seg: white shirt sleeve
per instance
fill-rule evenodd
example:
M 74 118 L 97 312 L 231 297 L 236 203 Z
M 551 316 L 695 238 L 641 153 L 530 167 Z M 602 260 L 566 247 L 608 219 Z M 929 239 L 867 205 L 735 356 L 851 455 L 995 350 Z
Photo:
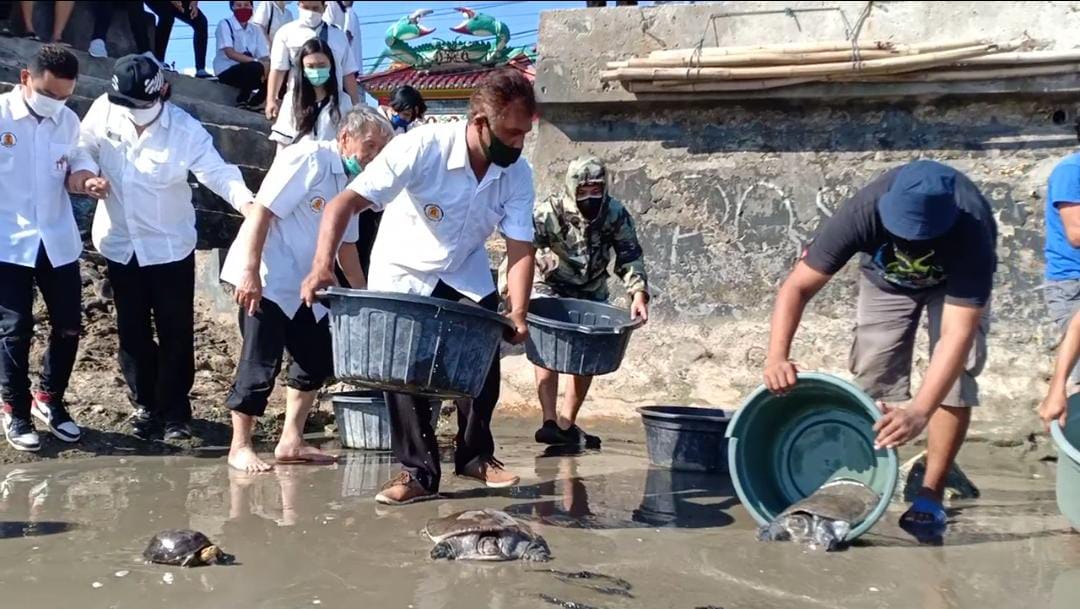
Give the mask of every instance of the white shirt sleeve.
M 213 145 L 211 136 L 204 128 L 193 120 L 195 130 L 191 144 L 191 161 L 189 167 L 196 179 L 236 209 L 255 199 L 245 184 L 242 175 L 236 166 L 225 162 Z
M 292 58 L 285 42 L 285 36 L 293 29 L 284 27 L 279 29 L 274 37 L 270 53 L 270 68 L 273 70 L 279 70 L 286 71 L 291 69 L 292 65 Z
M 347 37 L 343 31 L 341 35 L 346 37 L 346 50 L 342 64 L 342 74 L 346 76 L 357 73 L 358 72 L 358 68 L 356 60 L 356 56 L 351 46 L 348 44 Z
M 323 17 L 324 22 L 331 24 L 339 28 L 344 29 L 345 23 L 345 14 L 334 0 L 327 2 Z
M 514 187 L 509 198 L 504 206 L 505 214 L 499 225 L 500 234 L 509 239 L 532 243 L 534 236 L 533 212 L 535 197 L 532 170 L 526 161 L 522 161 L 526 170 L 520 172 L 520 178 L 515 180 Z
M 96 174 L 100 174 L 99 159 L 99 147 L 104 125 L 108 115 L 108 99 L 103 95 L 95 100 L 81 122 L 78 146 L 69 154 L 69 162 L 72 172 L 86 170 Z
M 226 19 L 219 22 L 215 33 L 216 43 L 216 49 L 221 50 L 227 48 L 235 48 L 234 34 L 230 29 L 230 25 Z
M 298 147 L 286 147 L 275 158 L 263 181 L 255 198 L 256 202 L 270 210 L 277 218 L 285 218 L 295 210 L 308 191 L 307 185 L 311 164 L 307 155 L 296 154 Z
M 346 187 L 371 202 L 375 211 L 380 211 L 408 186 L 415 174 L 423 174 L 421 158 L 423 154 L 425 141 L 418 137 L 399 136 L 392 139 L 375 159 Z M 445 169 L 440 166 L 439 171 Z

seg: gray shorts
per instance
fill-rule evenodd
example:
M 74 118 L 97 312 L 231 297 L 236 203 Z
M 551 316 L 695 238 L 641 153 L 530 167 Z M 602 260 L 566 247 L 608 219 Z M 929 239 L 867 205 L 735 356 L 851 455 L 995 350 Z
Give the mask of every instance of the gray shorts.
M 1080 307 L 1080 279 L 1070 279 L 1068 280 L 1047 280 L 1044 289 L 1044 296 L 1050 318 L 1060 331 L 1059 344 L 1073 316 Z M 1080 384 L 1080 364 L 1072 369 L 1071 380 L 1074 385 Z
M 857 384 L 875 399 L 887 402 L 902 402 L 911 399 L 911 372 L 916 336 L 923 310 L 926 309 L 930 353 L 932 354 L 941 332 L 941 322 L 945 296 L 943 289 L 933 289 L 913 294 L 894 294 L 884 291 L 862 276 L 859 285 L 857 324 L 848 366 Z M 964 370 L 943 401 L 944 406 L 969 407 L 978 405 L 978 386 L 976 378 L 984 367 L 987 353 L 986 336 L 989 329 L 989 307 L 984 312 Z

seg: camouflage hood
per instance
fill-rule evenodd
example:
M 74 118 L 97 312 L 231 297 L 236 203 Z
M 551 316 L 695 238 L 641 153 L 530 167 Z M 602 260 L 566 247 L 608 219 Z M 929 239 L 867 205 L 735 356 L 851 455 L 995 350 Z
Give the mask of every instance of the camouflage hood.
M 563 205 L 566 211 L 571 211 L 580 214 L 577 204 L 577 188 L 582 185 L 595 182 L 603 182 L 605 206 L 609 197 L 609 185 L 605 166 L 600 159 L 594 156 L 582 156 L 571 162 L 568 167 L 565 181 L 566 189 L 566 194 Z M 598 217 L 603 217 L 602 210 Z

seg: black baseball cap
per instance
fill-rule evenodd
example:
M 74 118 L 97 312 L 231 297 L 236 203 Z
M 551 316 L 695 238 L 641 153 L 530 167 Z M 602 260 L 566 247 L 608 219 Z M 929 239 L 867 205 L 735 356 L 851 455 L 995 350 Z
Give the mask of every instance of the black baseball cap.
M 152 106 L 162 95 L 165 84 L 163 71 L 155 60 L 143 55 L 127 55 L 117 60 L 115 64 L 108 98 L 111 103 L 131 108 L 144 108 Z

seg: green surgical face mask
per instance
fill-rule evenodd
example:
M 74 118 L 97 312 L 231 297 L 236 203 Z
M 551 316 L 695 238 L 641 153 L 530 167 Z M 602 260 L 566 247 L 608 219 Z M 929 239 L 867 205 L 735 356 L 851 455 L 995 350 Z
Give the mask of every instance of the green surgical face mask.
M 362 166 L 355 156 L 350 156 L 341 158 L 346 171 L 349 175 L 354 177 L 359 175 L 362 171 Z
M 317 67 L 315 68 L 304 68 L 303 70 L 305 78 L 314 86 L 321 86 L 329 80 L 330 76 L 330 67 Z

